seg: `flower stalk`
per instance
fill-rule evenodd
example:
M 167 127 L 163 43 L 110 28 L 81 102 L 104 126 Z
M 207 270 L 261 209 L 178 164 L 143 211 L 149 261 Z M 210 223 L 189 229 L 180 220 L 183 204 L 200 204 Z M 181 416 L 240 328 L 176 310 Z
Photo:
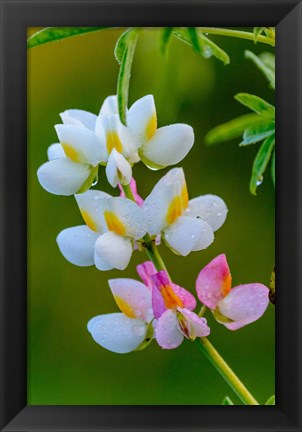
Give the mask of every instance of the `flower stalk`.
M 212 364 L 245 405 L 260 405 L 257 401 L 248 390 L 225 361 L 214 347 L 206 337 L 196 339 L 196 343 L 197 345 L 206 357 Z

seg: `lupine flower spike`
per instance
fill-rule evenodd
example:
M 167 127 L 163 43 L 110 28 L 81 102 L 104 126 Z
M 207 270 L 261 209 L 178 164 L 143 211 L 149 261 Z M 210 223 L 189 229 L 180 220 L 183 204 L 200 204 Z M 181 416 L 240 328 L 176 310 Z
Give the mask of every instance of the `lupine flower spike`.
M 192 251 L 198 251 L 207 248 L 214 240 L 214 231 L 218 230 L 224 223 L 227 215 L 227 208 L 224 202 L 220 197 L 213 195 L 203 195 L 189 201 L 187 188 L 184 173 L 182 168 L 174 168 L 168 172 L 165 176 L 160 179 L 144 202 L 143 209 L 148 225 L 148 234 L 155 235 L 162 233 L 166 242 L 174 252 L 184 256 L 188 255 Z
M 259 283 L 254 283 L 239 285 L 231 289 L 231 276 L 226 256 L 222 254 L 213 259 L 208 265 L 201 270 L 196 281 L 196 289 L 199 300 L 210 309 L 212 310 L 216 320 L 231 330 L 236 330 L 259 319 L 263 315 L 267 308 L 269 303 L 269 289 L 265 286 Z
M 65 229 L 57 236 L 57 242 L 61 252 L 66 259 L 73 264 L 80 266 L 87 266 L 94 265 L 100 270 L 110 270 L 114 268 L 123 270 L 128 266 L 133 250 L 133 242 L 143 237 L 146 232 L 146 226 L 142 209 L 135 203 L 129 199 L 118 197 L 113 197 L 103 192 L 94 190 L 90 190 L 80 195 L 76 195 L 75 197 L 86 225 L 83 225 Z

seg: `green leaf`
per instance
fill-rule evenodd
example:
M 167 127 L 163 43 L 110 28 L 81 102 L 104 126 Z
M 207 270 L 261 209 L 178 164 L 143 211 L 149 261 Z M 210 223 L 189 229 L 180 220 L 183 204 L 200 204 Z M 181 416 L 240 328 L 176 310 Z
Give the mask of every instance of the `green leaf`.
M 258 186 L 262 183 L 263 179 L 263 175 L 268 164 L 275 144 L 275 135 L 273 134 L 264 141 L 260 147 L 253 164 L 252 173 L 250 183 L 250 192 L 254 195 L 256 195 L 256 190 Z
M 160 45 L 160 51 L 162 55 L 165 55 L 167 51 L 168 46 L 171 39 L 173 28 L 174 27 L 164 27 L 164 28 L 161 34 Z
M 236 100 L 245 106 L 249 108 L 255 112 L 259 114 L 272 114 L 274 117 L 275 111 L 275 107 L 267 102 L 263 99 L 255 95 L 250 94 L 246 93 L 238 93 L 235 97 Z
M 275 133 L 275 122 L 273 121 L 267 121 L 253 125 L 245 130 L 243 136 L 243 140 L 240 144 L 240 146 L 244 146 L 256 143 L 262 140 Z
M 233 401 L 231 400 L 229 396 L 226 396 L 223 400 L 222 405 L 234 405 Z
M 265 405 L 275 405 L 275 395 L 273 395 L 266 401 Z
M 269 52 L 263 52 L 265 53 L 261 53 L 260 56 L 259 56 L 265 65 L 274 72 L 275 72 L 275 55 Z
M 119 72 L 117 86 L 118 107 L 120 119 L 123 124 L 126 125 L 126 113 L 128 102 L 128 97 L 132 63 L 138 36 L 136 29 L 132 29 L 129 33 L 126 39 L 126 45 L 122 59 Z
M 275 188 L 275 150 L 273 153 L 271 165 L 271 172 L 272 180 Z
M 226 141 L 242 136 L 245 129 L 253 125 L 258 123 L 263 122 L 263 117 L 261 117 L 257 114 L 251 113 L 253 114 L 246 114 L 231 120 L 223 124 L 217 126 L 208 132 L 205 137 L 205 141 L 207 145 L 211 145 Z
M 203 53 L 203 57 L 208 58 L 212 56 L 212 55 L 220 60 L 225 64 L 229 64 L 230 60 L 228 54 L 200 32 L 198 32 L 198 38 L 201 42 L 204 48 Z M 173 33 L 178 39 L 187 44 L 193 47 L 190 38 L 185 30 L 179 29 L 173 29 Z
M 253 31 L 254 35 L 254 40 L 256 44 L 257 41 L 259 36 L 264 32 L 265 28 L 266 27 L 254 27 Z
M 60 40 L 66 38 L 87 33 L 89 32 L 98 31 L 106 29 L 113 28 L 114 27 L 46 27 L 31 36 L 27 41 L 27 48 L 32 48 L 42 44 Z
M 134 29 L 130 28 L 129 29 L 122 33 L 122 34 L 117 41 L 115 46 L 114 53 L 116 59 L 119 64 L 121 64 L 125 51 L 127 47 L 127 40 L 129 35 L 132 31 Z
M 245 57 L 253 61 L 255 64 L 262 72 L 268 80 L 272 88 L 275 89 L 275 75 L 274 71 L 267 66 L 262 59 L 250 51 L 246 50 L 245 53 Z
M 196 27 L 188 27 L 187 29 L 190 40 L 192 46 L 195 51 L 196 52 L 202 55 L 204 55 L 204 52 L 203 39 L 199 37 Z

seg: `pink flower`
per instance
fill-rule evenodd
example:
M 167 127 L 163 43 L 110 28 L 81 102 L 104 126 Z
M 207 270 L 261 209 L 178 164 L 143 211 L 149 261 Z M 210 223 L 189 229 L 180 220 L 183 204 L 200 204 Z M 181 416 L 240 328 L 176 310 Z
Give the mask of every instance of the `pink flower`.
M 210 331 L 205 318 L 201 318 L 192 311 L 196 306 L 196 301 L 194 297 L 190 292 L 179 286 L 171 282 L 166 271 L 161 271 L 150 276 L 153 283 L 152 290 L 152 304 L 154 315 L 157 320 L 155 327 L 155 337 L 159 345 L 165 349 L 173 349 L 178 347 L 183 341 L 184 337 L 192 341 L 199 337 L 209 336 Z
M 231 276 L 227 261 L 226 256 L 222 254 L 213 259 L 208 265 L 201 270 L 196 281 L 196 289 L 199 300 L 210 309 L 212 310 L 216 320 L 231 330 L 236 330 L 259 319 L 263 315 L 269 304 L 269 299 L 268 297 L 269 291 L 267 287 L 259 283 L 254 283 L 239 285 L 231 289 Z

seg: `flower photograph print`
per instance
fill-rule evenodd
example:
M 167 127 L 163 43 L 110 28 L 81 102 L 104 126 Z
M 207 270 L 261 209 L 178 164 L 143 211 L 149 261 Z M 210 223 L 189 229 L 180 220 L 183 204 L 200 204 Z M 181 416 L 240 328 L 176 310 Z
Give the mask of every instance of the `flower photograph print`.
M 222 28 L 204 27 L 113 28 L 107 27 L 30 27 L 27 40 L 28 94 L 28 349 L 27 376 L 29 405 L 275 405 L 275 29 L 271 27 Z

